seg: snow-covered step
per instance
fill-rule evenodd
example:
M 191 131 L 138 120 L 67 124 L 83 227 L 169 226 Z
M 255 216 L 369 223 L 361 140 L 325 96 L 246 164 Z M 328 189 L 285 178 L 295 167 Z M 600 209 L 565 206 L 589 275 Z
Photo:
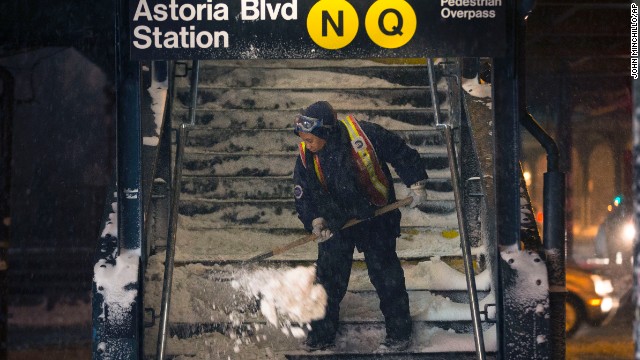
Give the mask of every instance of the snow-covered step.
M 244 153 L 240 154 L 214 153 L 198 153 L 185 151 L 184 161 L 183 176 L 201 176 L 205 175 L 212 176 L 283 176 L 292 175 L 297 154 L 294 152 L 285 153 L 259 154 Z M 423 165 L 428 174 L 432 170 L 446 169 L 448 166 L 448 161 L 446 153 L 427 153 L 421 155 Z
M 260 129 L 292 128 L 293 119 L 302 109 L 318 99 L 310 99 L 306 104 L 289 105 L 276 109 L 233 109 L 225 108 L 212 110 L 208 109 L 195 109 L 195 125 L 208 125 L 218 128 L 243 129 L 243 128 Z M 433 126 L 435 123 L 433 110 L 426 108 L 401 108 L 397 107 L 389 108 L 380 107 L 363 109 L 353 108 L 354 104 L 343 101 L 332 104 L 337 112 L 339 118 L 343 118 L 348 114 L 352 114 L 358 119 L 374 122 L 392 129 L 419 129 L 425 126 Z M 183 123 L 189 123 L 188 109 L 181 107 L 176 107 L 172 114 L 172 126 L 177 127 Z M 445 111 L 441 115 L 444 122 L 447 118 L 446 109 L 440 109 Z
M 426 89 L 420 88 L 374 89 L 299 90 L 292 89 L 287 91 L 274 89 L 211 89 L 203 88 L 198 90 L 198 108 L 215 110 L 220 109 L 271 109 L 302 108 L 321 98 L 333 104 L 341 99 L 349 98 L 353 105 L 352 111 L 374 109 L 380 107 L 384 109 L 429 108 L 433 105 Z M 190 102 L 190 91 L 186 89 L 177 89 L 176 102 L 175 106 L 188 108 Z M 444 96 L 438 99 L 439 103 L 444 102 Z
M 301 88 L 335 88 L 337 80 L 351 87 L 359 87 L 409 86 L 428 85 L 428 69 L 423 65 L 390 66 L 378 63 L 360 67 L 340 67 L 338 63 L 322 65 L 307 63 L 298 63 L 292 67 L 286 68 L 267 66 L 245 66 L 239 67 L 235 64 L 230 65 L 206 66 L 201 67 L 200 85 L 210 87 L 257 87 L 290 88 L 294 86 Z M 188 79 L 182 79 L 181 83 L 187 85 Z M 306 81 L 299 81 L 302 77 Z
M 303 339 L 284 335 L 281 330 L 265 326 L 256 331 L 240 333 L 233 336 L 212 332 L 184 339 L 176 337 L 168 338 L 166 352 L 167 358 L 172 359 L 181 356 L 194 360 L 214 359 L 241 360 L 276 359 L 280 360 L 293 359 L 352 359 L 413 360 L 417 359 L 444 360 L 476 359 L 473 334 L 469 333 L 461 334 L 446 330 L 427 323 L 415 323 L 414 328 L 412 345 L 406 352 L 381 354 L 376 351 L 385 334 L 383 325 L 373 326 L 366 324 L 347 326 L 339 330 L 336 340 L 336 346 L 329 350 L 309 352 L 303 350 Z M 488 359 L 495 359 L 496 344 L 495 325 L 483 330 Z M 146 354 L 153 354 L 156 350 L 148 344 Z M 154 336 L 153 328 L 147 330 L 149 336 Z
M 229 336 L 231 332 L 245 332 L 249 334 L 257 335 L 261 329 L 271 325 L 265 320 L 260 318 L 249 321 L 245 321 L 240 324 L 232 322 L 227 319 L 223 322 L 215 322 L 190 323 L 172 322 L 169 326 L 169 336 L 183 339 L 214 332 Z M 471 320 L 414 320 L 414 326 L 418 327 L 428 326 L 459 334 L 470 333 L 474 330 Z M 384 332 L 385 326 L 382 317 L 378 319 L 370 320 L 340 320 L 340 326 L 343 333 L 351 333 L 356 329 L 360 330 L 365 328 L 369 331 Z M 489 329 L 493 324 L 486 322 L 481 324 L 484 330 Z M 462 304 L 468 308 L 468 304 Z
M 233 203 L 208 200 L 193 200 L 185 202 L 180 205 L 180 222 L 185 227 L 195 229 L 218 229 L 233 228 L 278 229 L 301 228 L 301 224 L 295 210 L 294 203 L 290 200 L 263 202 Z M 451 210 L 451 202 L 430 200 L 424 205 L 429 210 L 431 205 L 436 211 L 422 211 L 423 205 L 413 209 L 401 209 L 403 215 L 400 226 L 423 226 L 446 227 L 457 227 L 457 219 L 455 211 Z
M 239 324 L 263 323 L 269 319 L 269 314 L 260 312 L 260 301 L 272 301 L 267 298 L 258 301 L 258 294 L 246 291 L 237 284 L 256 284 L 262 277 L 288 279 L 282 275 L 293 269 L 289 267 L 272 267 L 268 270 L 255 266 L 213 265 L 192 264 L 176 267 L 174 274 L 173 298 L 181 301 L 170 306 L 170 322 L 184 324 L 235 323 Z M 471 320 L 466 291 L 464 274 L 452 268 L 439 258 L 417 263 L 404 262 L 403 266 L 410 302 L 412 321 L 454 322 Z M 382 316 L 378 306 L 379 300 L 370 282 L 364 267 L 355 265 L 351 274 L 348 291 L 341 304 L 340 318 L 343 323 L 373 323 L 382 321 Z M 152 260 L 146 274 L 147 294 L 147 307 L 159 306 L 162 283 L 162 258 L 159 256 Z M 481 305 L 493 303 L 493 295 L 489 294 L 490 282 L 490 273 L 486 270 L 475 276 Z M 273 288 L 261 284 L 269 296 L 278 296 L 280 292 L 273 292 Z M 292 284 L 281 282 L 278 286 L 296 286 L 297 277 Z M 235 279 L 238 283 L 218 279 Z
M 376 106 L 389 107 L 412 107 L 417 108 L 434 106 L 430 97 L 425 96 L 428 92 L 428 88 L 423 87 L 351 88 L 345 83 L 345 87 L 322 89 L 311 88 L 307 89 L 289 88 L 224 88 L 198 87 L 198 107 L 208 109 L 233 108 L 276 109 L 295 104 L 308 104 L 310 99 L 326 99 L 329 103 L 333 99 L 348 98 L 365 101 L 363 104 L 356 105 L 355 109 L 371 108 Z M 190 103 L 190 90 L 186 88 L 178 88 L 176 96 L 176 106 L 188 107 Z M 445 101 L 444 96 L 439 96 L 438 105 Z
M 195 220 L 206 221 L 212 228 L 255 227 L 281 228 L 300 227 L 300 222 L 297 216 L 293 199 L 278 200 L 224 201 L 224 200 L 194 199 L 185 199 L 179 206 L 179 214 L 190 217 Z M 436 200 L 430 199 L 417 207 L 422 213 L 440 216 L 446 216 L 455 212 L 455 203 L 451 200 Z M 405 222 L 406 225 L 419 226 L 427 222 Z
M 294 233 L 265 227 L 263 231 L 257 228 L 237 229 L 216 229 L 209 227 L 204 227 L 201 221 L 188 218 L 180 218 L 181 223 L 178 231 L 179 239 L 176 245 L 176 253 L 175 257 L 177 263 L 221 263 L 242 261 L 294 242 L 308 234 L 304 232 Z M 450 222 L 448 228 L 445 221 L 435 222 L 425 222 L 426 227 L 403 228 L 397 243 L 397 252 L 399 257 L 403 259 L 420 261 L 426 258 L 445 257 L 461 257 L 460 241 L 455 230 L 457 226 Z M 317 259 L 317 243 L 311 242 L 295 247 L 283 253 L 269 258 L 265 263 L 284 261 L 307 261 L 312 262 Z M 482 252 L 482 248 L 473 248 L 472 253 L 479 256 Z M 354 259 L 363 260 L 363 254 L 355 252 Z
M 408 290 L 412 322 L 430 323 L 434 326 L 457 332 L 468 332 L 472 330 L 470 310 L 467 297 L 465 302 L 456 302 L 437 293 L 426 290 Z M 172 324 L 179 324 L 173 328 L 183 328 L 180 337 L 195 336 L 200 328 L 217 329 L 228 329 L 235 326 L 242 327 L 251 327 L 255 324 L 269 326 L 269 322 L 259 313 L 259 301 L 243 306 L 238 304 L 237 297 L 229 303 L 221 303 L 213 295 L 210 299 L 212 306 L 221 307 L 220 311 L 212 311 L 208 318 L 198 319 L 194 321 L 185 321 L 172 316 Z M 357 293 L 347 291 L 345 297 L 341 303 L 340 320 L 341 326 L 357 325 L 366 324 L 373 326 L 383 325 L 384 319 L 379 309 L 379 298 L 375 292 Z M 484 305 L 495 303 L 492 295 L 484 292 L 479 292 L 480 304 L 481 309 Z M 466 291 L 460 291 L 456 298 L 463 298 L 467 295 Z M 223 289 L 220 289 L 211 295 L 226 293 Z M 232 312 L 239 309 L 243 311 L 243 315 Z
M 293 133 L 293 129 L 235 129 L 205 128 L 199 127 L 190 131 L 187 141 L 188 152 L 215 152 L 219 153 L 228 152 L 234 153 L 241 152 L 262 153 L 297 152 L 300 139 Z M 445 145 L 440 131 L 432 128 L 425 129 L 399 130 L 389 129 L 405 140 L 410 145 L 424 152 L 433 151 L 443 152 L 442 150 L 430 147 L 438 146 L 444 149 Z
M 258 310 L 256 300 L 228 282 L 219 282 L 212 278 L 212 267 L 195 264 L 175 268 L 173 294 L 169 318 L 174 337 L 169 338 L 167 354 L 198 356 L 198 348 L 211 355 L 222 356 L 225 350 L 232 358 L 250 359 L 256 347 L 276 355 L 298 351 L 303 340 L 292 335 L 304 337 L 305 327 L 295 329 L 295 324 L 266 322 Z M 456 351 L 472 351 L 473 343 L 469 336 L 471 326 L 469 305 L 464 301 L 452 301 L 452 292 L 464 293 L 464 275 L 438 259 L 415 264 L 403 263 L 410 300 L 411 314 L 414 321 L 414 340 L 411 351 L 428 352 L 442 351 L 448 349 L 441 347 L 443 339 L 435 334 L 450 336 L 447 345 L 454 341 Z M 355 267 L 350 280 L 350 290 L 341 305 L 341 324 L 334 352 L 371 353 L 384 336 L 384 327 L 377 304 L 376 296 L 368 287 L 365 269 Z M 146 307 L 158 308 L 162 284 L 161 263 L 163 254 L 158 254 L 151 259 L 146 275 Z M 483 272 L 476 276 L 482 304 L 493 302 L 492 295 L 488 293 L 490 278 L 488 272 Z M 491 324 L 483 323 L 488 351 L 494 349 Z M 190 348 L 183 348 L 184 344 L 190 344 Z M 180 338 L 191 335 L 187 340 Z M 250 270 L 242 274 L 252 274 Z
M 293 195 L 293 179 L 289 176 L 268 176 L 264 177 L 187 177 L 182 180 L 181 200 L 194 199 L 198 198 L 202 199 L 225 200 L 263 200 L 290 199 Z M 426 187 L 432 200 L 453 200 L 453 194 L 450 179 L 429 178 Z M 406 187 L 399 178 L 395 178 L 394 183 L 398 197 L 406 192 Z
M 300 59 L 278 59 L 272 60 L 266 59 L 257 61 L 255 60 L 219 60 L 201 61 L 201 65 L 202 69 L 213 69 L 221 67 L 261 68 L 289 69 L 293 68 L 313 70 L 311 69 L 334 67 L 340 69 L 344 69 L 374 67 L 385 67 L 401 69 L 416 66 L 424 66 L 427 60 L 423 58 L 417 59 L 413 58 L 409 59 L 401 58 L 396 59 Z

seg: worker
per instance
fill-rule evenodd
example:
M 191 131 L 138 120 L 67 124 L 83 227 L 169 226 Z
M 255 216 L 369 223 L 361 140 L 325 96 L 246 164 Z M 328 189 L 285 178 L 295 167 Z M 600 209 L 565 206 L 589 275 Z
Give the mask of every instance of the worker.
M 379 348 L 380 352 L 406 350 L 411 344 L 412 325 L 403 269 L 396 252 L 396 240 L 400 235 L 401 212 L 397 209 L 374 217 L 375 210 L 396 201 L 392 177 L 387 163 L 391 164 L 405 185 L 409 187 L 409 194 L 413 199 L 409 207 L 415 207 L 426 201 L 427 195 L 425 188 L 427 175 L 418 152 L 410 147 L 397 135 L 374 123 L 356 120 L 352 115 L 339 122 L 333 108 L 327 101 L 319 101 L 309 106 L 296 116 L 294 133 L 302 139 L 294 171 L 294 192 L 296 211 L 305 228 L 317 236 L 318 250 L 316 281 L 324 287 L 328 296 L 325 317 L 312 323 L 304 345 L 311 351 L 334 347 L 338 324 L 340 303 L 346 292 L 351 270 L 354 248 L 363 253 L 369 277 L 377 292 L 385 322 L 386 336 Z M 362 223 L 342 229 L 349 219 L 361 219 Z

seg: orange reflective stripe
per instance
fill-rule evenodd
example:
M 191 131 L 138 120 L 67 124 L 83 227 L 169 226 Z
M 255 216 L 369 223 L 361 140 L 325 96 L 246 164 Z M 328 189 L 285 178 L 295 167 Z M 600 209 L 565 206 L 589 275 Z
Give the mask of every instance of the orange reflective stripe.
M 359 177 L 364 181 L 371 199 L 374 204 L 381 206 L 388 204 L 388 196 L 389 186 L 388 181 L 381 167 L 372 144 L 356 120 L 351 116 L 347 116 L 347 119 L 341 120 L 344 124 L 348 131 L 352 147 L 352 153 L 360 171 L 366 173 Z
M 321 168 L 319 159 L 318 155 L 314 155 L 314 166 L 316 174 L 321 184 L 325 190 L 327 192 L 327 188 L 325 178 L 323 172 Z

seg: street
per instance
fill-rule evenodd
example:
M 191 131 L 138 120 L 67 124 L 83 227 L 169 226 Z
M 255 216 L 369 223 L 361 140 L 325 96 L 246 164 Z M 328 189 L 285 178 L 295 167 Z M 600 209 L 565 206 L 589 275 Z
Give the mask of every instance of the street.
M 608 324 L 597 327 L 593 327 L 585 324 L 573 337 L 567 340 L 566 360 L 598 360 L 602 359 L 619 360 L 623 360 L 634 359 L 633 323 L 634 309 L 629 297 L 628 297 L 621 302 L 620 307 L 614 318 Z

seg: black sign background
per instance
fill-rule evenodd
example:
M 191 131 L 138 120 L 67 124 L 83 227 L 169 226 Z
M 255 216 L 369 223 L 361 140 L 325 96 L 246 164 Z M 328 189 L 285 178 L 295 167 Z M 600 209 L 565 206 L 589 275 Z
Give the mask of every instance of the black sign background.
M 449 56 L 494 57 L 502 55 L 505 51 L 506 15 L 504 0 L 501 6 L 489 7 L 449 7 L 453 10 L 495 10 L 495 17 L 480 19 L 441 18 L 441 9 L 447 5 L 441 5 L 439 0 L 416 0 L 408 1 L 417 15 L 417 30 L 411 40 L 401 48 L 389 49 L 380 47 L 369 38 L 364 25 L 366 12 L 374 1 L 352 0 L 348 2 L 357 10 L 359 18 L 359 30 L 354 40 L 346 47 L 336 50 L 327 50 L 316 45 L 307 33 L 306 20 L 308 12 L 317 1 L 313 0 L 297 0 L 298 20 L 284 20 L 280 17 L 276 20 L 259 20 L 245 21 L 239 20 L 241 0 L 213 0 L 212 4 L 225 3 L 229 9 L 229 21 L 169 21 L 157 22 L 144 19 L 133 20 L 139 0 L 130 0 L 130 11 L 129 15 L 131 59 L 138 60 L 223 59 L 274 59 L 297 58 L 365 58 L 388 57 L 440 57 Z M 229 35 L 229 48 L 189 49 L 185 48 L 171 49 L 150 47 L 146 49 L 138 49 L 133 44 L 135 27 L 145 25 L 151 28 L 159 27 L 162 32 L 172 31 L 179 32 L 181 27 L 195 26 L 196 32 L 204 30 L 211 32 L 226 31 Z M 157 4 L 169 4 L 168 0 L 147 0 L 150 10 Z M 189 3 L 195 6 L 207 1 L 188 0 L 176 2 L 180 4 Z M 280 0 L 262 0 L 272 4 L 288 2 Z

